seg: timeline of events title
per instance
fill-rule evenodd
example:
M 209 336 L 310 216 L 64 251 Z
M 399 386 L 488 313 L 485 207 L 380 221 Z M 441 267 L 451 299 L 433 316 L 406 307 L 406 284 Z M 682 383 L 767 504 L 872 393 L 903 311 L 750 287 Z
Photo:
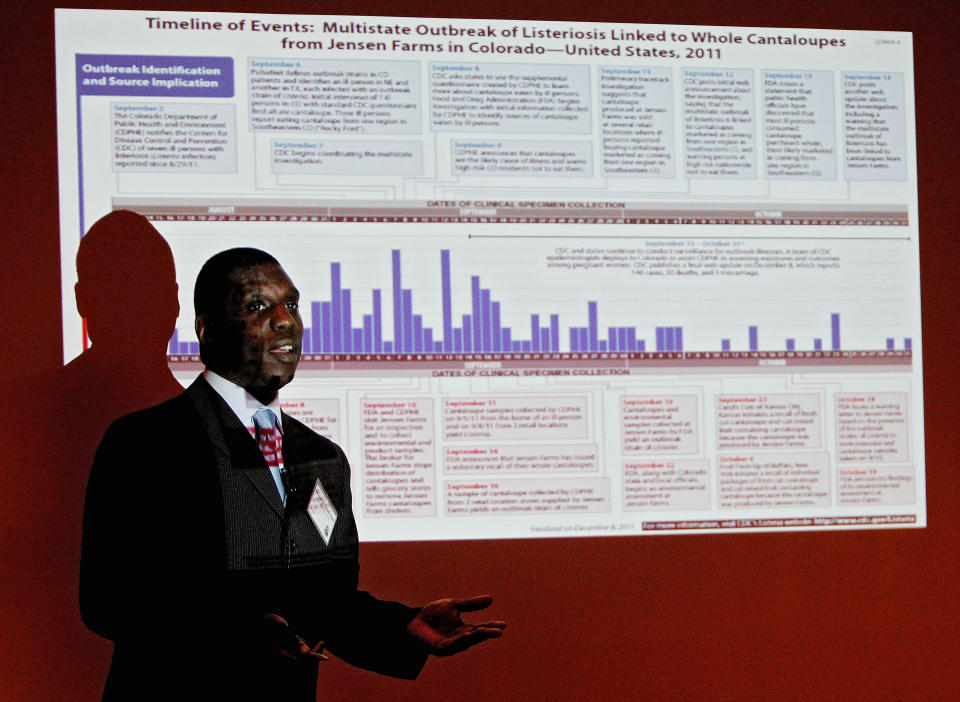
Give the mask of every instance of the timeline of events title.
M 149 30 L 212 31 L 241 31 L 293 35 L 322 33 L 331 35 L 326 42 L 294 39 L 284 36 L 281 41 L 281 48 L 318 50 L 327 49 L 454 52 L 464 52 L 464 46 L 456 43 L 412 43 L 394 38 L 391 43 L 339 40 L 340 36 L 434 37 L 439 38 L 521 40 L 553 39 L 558 40 L 630 42 L 638 44 L 624 47 L 623 56 L 678 58 L 682 55 L 674 48 L 660 48 L 649 46 L 662 43 L 711 45 L 806 46 L 818 48 L 841 47 L 847 45 L 844 38 L 818 36 L 814 34 L 784 33 L 773 31 L 738 33 L 731 31 L 652 31 L 640 27 L 628 28 L 559 28 L 524 25 L 502 26 L 462 26 L 455 24 L 420 23 L 415 25 L 400 23 L 369 22 L 350 19 L 317 23 L 279 22 L 254 18 L 243 18 L 226 22 L 193 17 L 175 20 L 158 17 L 145 17 Z M 467 51 L 481 53 L 530 53 L 541 54 L 558 50 L 532 44 L 491 44 L 466 44 Z M 621 47 L 588 46 L 564 47 L 566 53 L 609 56 L 621 56 Z M 720 49 L 711 49 L 707 54 L 690 50 L 686 51 L 686 58 L 721 58 Z

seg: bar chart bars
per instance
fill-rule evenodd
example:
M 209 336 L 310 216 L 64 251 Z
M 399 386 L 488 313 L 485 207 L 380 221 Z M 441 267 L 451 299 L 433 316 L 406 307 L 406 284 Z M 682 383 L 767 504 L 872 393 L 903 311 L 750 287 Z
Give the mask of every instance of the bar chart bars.
M 418 309 L 417 289 L 405 286 L 402 251 L 394 248 L 390 254 L 389 285 L 363 292 L 367 306 L 360 311 L 359 296 L 343 283 L 344 270 L 340 261 L 329 262 L 329 299 L 309 301 L 300 306 L 304 324 L 303 354 L 395 354 L 600 353 L 686 352 L 683 325 L 651 325 L 643 319 L 605 327 L 600 322 L 602 312 L 600 300 L 582 300 L 587 324 L 566 324 L 557 310 L 529 311 L 528 323 L 512 326 L 506 323 L 507 311 L 494 290 L 484 285 L 479 274 L 455 278 L 449 249 L 440 250 L 438 275 L 440 295 L 439 325 L 432 326 L 425 321 L 427 311 L 437 320 L 436 310 Z M 828 347 L 824 348 L 824 337 L 764 336 L 760 324 L 746 323 L 739 337 L 727 336 L 717 339 L 715 347 L 697 351 L 841 351 L 841 313 L 831 311 L 826 318 Z M 169 342 L 170 355 L 199 354 L 198 342 L 183 341 L 176 330 Z M 884 335 L 877 340 L 876 349 L 896 350 L 895 336 Z M 455 309 L 454 292 L 466 293 L 467 304 Z M 903 337 L 901 349 L 911 349 L 911 338 Z M 517 310 L 511 310 L 515 321 Z

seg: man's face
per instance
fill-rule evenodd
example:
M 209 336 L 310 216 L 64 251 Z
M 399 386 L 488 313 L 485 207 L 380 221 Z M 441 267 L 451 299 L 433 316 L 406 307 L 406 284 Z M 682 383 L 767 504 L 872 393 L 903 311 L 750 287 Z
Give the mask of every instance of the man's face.
M 223 319 L 217 319 L 211 314 L 197 319 L 197 331 L 209 352 L 211 370 L 244 388 L 262 402 L 267 403 L 274 398 L 278 389 L 292 380 L 300 357 L 303 328 L 299 312 L 299 293 L 280 265 L 267 264 L 235 270 L 231 277 L 232 285 L 225 301 Z

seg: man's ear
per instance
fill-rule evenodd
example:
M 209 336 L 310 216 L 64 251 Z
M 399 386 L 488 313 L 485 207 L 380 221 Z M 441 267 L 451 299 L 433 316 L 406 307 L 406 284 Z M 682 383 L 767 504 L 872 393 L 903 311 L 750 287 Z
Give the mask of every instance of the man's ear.
M 198 315 L 195 319 L 195 331 L 200 344 L 202 345 L 208 340 L 207 335 L 208 329 L 207 320 L 205 315 Z

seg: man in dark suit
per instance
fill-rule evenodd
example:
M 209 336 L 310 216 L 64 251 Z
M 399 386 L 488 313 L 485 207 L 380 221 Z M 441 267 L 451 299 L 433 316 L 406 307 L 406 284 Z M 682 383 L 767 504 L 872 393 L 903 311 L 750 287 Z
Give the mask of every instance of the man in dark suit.
M 233 700 L 315 700 L 318 665 L 324 646 L 352 664 L 397 677 L 415 678 L 429 654 L 450 655 L 503 632 L 503 622 L 464 624 L 460 613 L 487 607 L 490 597 L 439 600 L 417 610 L 358 591 L 358 538 L 351 507 L 349 464 L 339 447 L 279 411 L 278 390 L 292 380 L 299 358 L 303 328 L 298 309 L 299 292 L 273 257 L 257 249 L 233 249 L 212 257 L 200 271 L 195 290 L 196 329 L 206 370 L 183 394 L 163 404 L 121 418 L 108 429 L 98 450 L 87 489 L 80 582 L 81 610 L 86 626 L 116 643 L 104 700 L 216 699 Z M 277 426 L 261 427 L 265 410 L 280 418 Z

